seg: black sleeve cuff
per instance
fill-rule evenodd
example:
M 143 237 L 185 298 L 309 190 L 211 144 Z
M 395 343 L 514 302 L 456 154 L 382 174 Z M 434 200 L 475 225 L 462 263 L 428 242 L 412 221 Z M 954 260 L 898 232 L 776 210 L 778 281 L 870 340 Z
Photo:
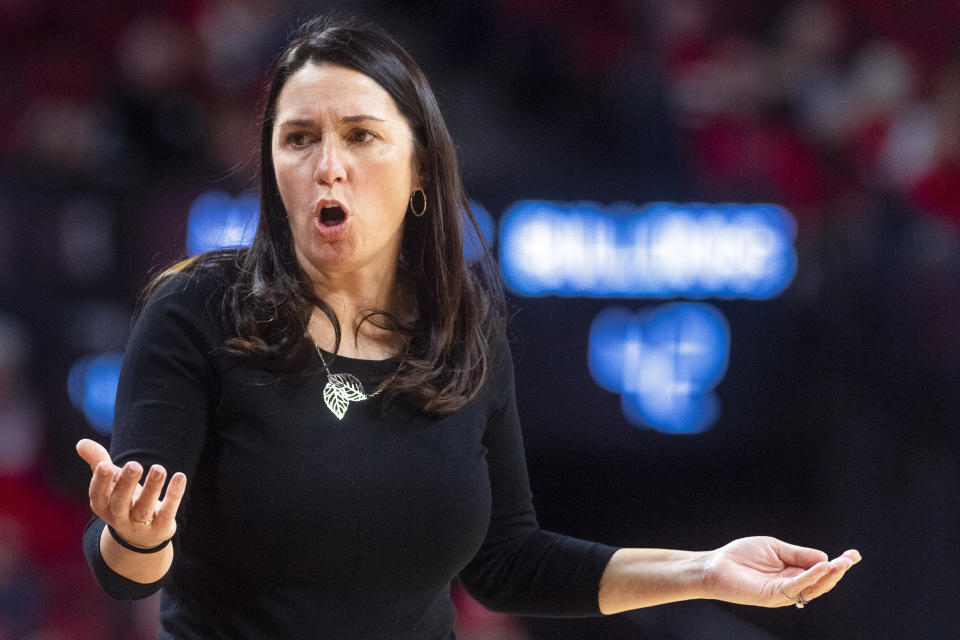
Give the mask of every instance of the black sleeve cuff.
M 83 534 L 83 545 L 84 553 L 96 579 L 106 594 L 112 598 L 119 600 L 133 600 L 145 598 L 157 592 L 162 585 L 162 579 L 153 583 L 145 584 L 133 581 L 113 571 L 105 562 L 100 551 L 100 538 L 105 524 L 99 517 L 94 516 L 85 527 Z

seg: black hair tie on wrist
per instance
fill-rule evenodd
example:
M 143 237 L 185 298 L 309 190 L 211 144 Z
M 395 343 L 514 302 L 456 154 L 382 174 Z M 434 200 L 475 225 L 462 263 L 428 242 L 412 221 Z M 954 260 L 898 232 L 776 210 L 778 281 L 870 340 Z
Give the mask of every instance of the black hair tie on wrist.
M 107 527 L 111 535 L 118 544 L 127 549 L 134 552 L 144 554 L 150 554 L 158 552 L 167 546 L 170 542 L 172 538 L 166 540 L 160 544 L 152 548 L 143 548 L 137 547 L 124 540 L 116 531 L 112 526 L 108 524 Z

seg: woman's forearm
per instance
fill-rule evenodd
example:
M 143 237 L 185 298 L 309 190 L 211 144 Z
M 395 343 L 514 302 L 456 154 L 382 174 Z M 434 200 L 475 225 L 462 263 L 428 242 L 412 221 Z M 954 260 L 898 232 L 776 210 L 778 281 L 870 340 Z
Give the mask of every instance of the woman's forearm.
M 849 550 L 832 560 L 821 550 L 793 545 L 768 536 L 754 536 L 735 540 L 714 551 L 698 552 L 655 549 L 619 549 L 611 558 L 601 578 L 598 599 L 599 609 L 605 614 L 695 598 L 709 598 L 734 603 L 769 607 L 802 606 L 834 588 L 847 570 L 862 559 L 856 550 Z
M 162 550 L 153 553 L 145 554 L 131 551 L 121 546 L 113 537 L 105 525 L 100 536 L 100 552 L 106 564 L 114 571 L 120 575 L 132 581 L 144 584 L 149 584 L 157 581 L 164 577 L 172 564 L 174 556 L 173 545 L 168 543 Z
M 606 615 L 638 608 L 703 597 L 704 571 L 708 552 L 696 552 L 660 549 L 623 548 L 617 551 L 611 558 L 601 578 L 598 597 L 600 611 Z

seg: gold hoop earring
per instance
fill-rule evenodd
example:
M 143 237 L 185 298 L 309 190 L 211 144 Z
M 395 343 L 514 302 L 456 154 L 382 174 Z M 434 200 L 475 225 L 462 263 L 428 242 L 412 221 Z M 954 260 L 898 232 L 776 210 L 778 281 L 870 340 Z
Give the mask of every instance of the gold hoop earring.
M 417 189 L 411 194 L 410 199 L 409 206 L 412 214 L 417 217 L 421 217 L 425 214 L 427 207 L 427 199 L 425 191 L 422 189 Z M 417 207 L 414 203 L 414 199 L 419 193 L 422 200 L 422 207 Z

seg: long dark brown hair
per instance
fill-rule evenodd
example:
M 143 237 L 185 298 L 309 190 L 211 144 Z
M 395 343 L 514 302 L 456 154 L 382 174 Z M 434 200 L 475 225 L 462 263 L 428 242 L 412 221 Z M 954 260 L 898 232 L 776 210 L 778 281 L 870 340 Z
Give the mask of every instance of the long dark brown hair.
M 255 237 L 249 249 L 204 255 L 179 264 L 159 276 L 148 289 L 152 290 L 166 274 L 206 264 L 231 262 L 238 272 L 222 304 L 233 327 L 233 335 L 225 345 L 228 350 L 253 357 L 265 368 L 286 373 L 316 371 L 318 357 L 306 331 L 313 307 L 323 310 L 335 330 L 337 351 L 341 341 L 341 323 L 330 305 L 318 298 L 295 258 L 290 227 L 275 178 L 271 146 L 277 100 L 288 78 L 307 64 L 336 64 L 356 70 L 373 79 L 388 92 L 413 131 L 415 162 L 427 196 L 427 214 L 417 218 L 408 210 L 405 220 L 396 285 L 409 304 L 402 315 L 372 308 L 352 323 L 355 337 L 364 321 L 398 333 L 407 340 L 395 374 L 381 384 L 387 401 L 402 395 L 428 413 L 443 414 L 455 411 L 477 394 L 490 367 L 489 339 L 503 328 L 504 316 L 503 291 L 492 259 L 485 245 L 477 262 L 468 267 L 463 256 L 462 229 L 481 237 L 462 184 L 456 152 L 435 97 L 421 69 L 405 50 L 380 28 L 340 17 L 321 16 L 302 24 L 276 62 L 263 108 L 260 151 L 260 217 Z

